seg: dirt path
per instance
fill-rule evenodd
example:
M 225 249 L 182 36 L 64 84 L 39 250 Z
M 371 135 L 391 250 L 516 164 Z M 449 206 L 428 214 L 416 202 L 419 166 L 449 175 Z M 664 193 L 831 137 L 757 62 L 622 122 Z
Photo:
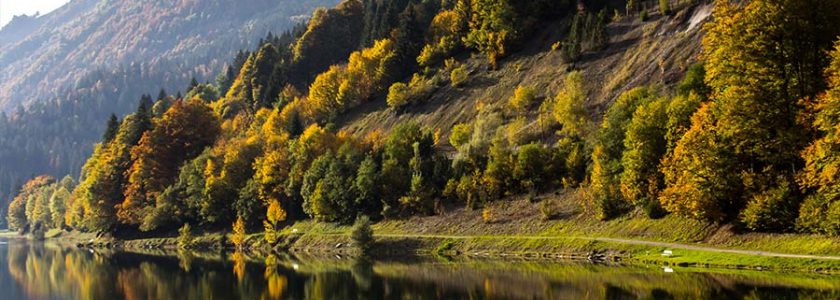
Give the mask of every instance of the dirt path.
M 686 244 L 650 241 L 630 239 L 595 237 L 563 237 L 541 236 L 508 236 L 500 235 L 498 236 L 480 236 L 483 238 L 499 238 L 549 240 L 559 239 L 567 239 L 571 238 L 605 242 L 621 243 L 623 244 L 652 246 L 679 249 L 705 251 L 710 252 L 760 256 L 771 257 L 810 259 L 833 260 L 840 260 L 840 256 L 809 255 L 805 254 L 793 254 L 748 250 L 728 249 Z M 426 238 L 449 239 L 465 239 L 474 238 L 478 236 L 457 235 L 419 234 L 376 234 L 376 236 L 383 237 L 410 238 Z

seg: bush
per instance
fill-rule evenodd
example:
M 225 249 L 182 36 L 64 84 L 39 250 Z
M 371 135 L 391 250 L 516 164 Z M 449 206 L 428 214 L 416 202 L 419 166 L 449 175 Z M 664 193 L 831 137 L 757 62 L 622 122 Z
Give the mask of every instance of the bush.
M 447 37 L 440 39 L 437 43 L 431 44 L 427 44 L 421 51 L 417 58 L 418 65 L 422 67 L 430 67 L 439 63 L 452 54 L 459 47 L 458 40 L 453 37 Z
M 45 239 L 45 228 L 40 222 L 33 225 L 32 236 L 32 238 L 37 241 L 41 241 Z
M 644 204 L 643 209 L 647 216 L 652 219 L 659 219 L 665 216 L 667 213 L 662 206 L 658 199 L 650 199 Z
M 482 188 L 481 181 L 481 173 L 476 171 L 473 175 L 465 175 L 457 179 L 450 179 L 443 194 L 450 198 L 457 199 L 464 202 L 467 208 L 474 209 L 478 207 L 478 204 L 481 199 Z
M 516 160 L 513 173 L 514 177 L 524 190 L 533 191 L 543 189 L 551 179 L 552 175 L 548 170 L 546 162 L 549 160 L 549 155 L 548 150 L 541 145 L 536 143 L 531 143 L 520 148 L 516 155 Z
M 533 103 L 536 97 L 535 92 L 533 88 L 519 85 L 515 91 L 513 96 L 509 100 L 509 104 L 512 109 L 520 113 L 525 113 L 528 109 Z
M 659 0 L 659 4 L 660 10 L 663 15 L 670 15 L 672 12 L 670 7 L 669 0 Z
M 640 21 L 645 22 L 649 19 L 649 16 L 647 11 L 642 11 L 640 14 Z
M 409 89 L 407 84 L 400 82 L 396 82 L 389 88 L 389 92 L 387 96 L 387 103 L 390 107 L 395 108 L 399 108 L 408 104 L 409 102 Z
M 464 85 L 464 84 L 469 78 L 469 74 L 464 65 L 461 65 L 461 66 L 454 68 L 450 74 L 450 78 L 452 86 L 456 87 L 460 87 Z
M 793 224 L 796 217 L 796 208 L 798 204 L 797 198 L 789 183 L 785 180 L 781 180 L 777 186 L 770 188 L 763 192 L 755 194 L 741 213 L 740 219 L 748 229 L 759 231 L 772 231 L 777 232 L 788 231 L 793 228 Z
M 460 123 L 462 124 L 456 124 L 453 128 L 449 138 L 450 143 L 453 147 L 458 148 L 468 143 L 471 137 L 472 133 L 472 125 L 466 124 Z
M 414 74 L 409 84 L 401 83 L 395 83 L 390 88 L 387 97 L 387 102 L 390 107 L 397 108 L 417 102 L 427 97 L 433 91 L 433 87 L 426 78 L 418 74 Z
M 488 206 L 487 206 L 483 208 L 482 213 L 482 218 L 483 222 L 488 223 L 492 223 L 494 220 L 494 216 L 492 208 Z
M 177 239 L 178 248 L 183 249 L 188 249 L 194 247 L 194 237 L 189 223 L 185 223 L 178 231 L 179 232 L 178 241 Z
M 806 198 L 800 209 L 799 216 L 796 223 L 798 230 L 805 232 L 827 234 L 833 236 L 840 236 L 840 201 L 831 201 L 827 199 L 822 195 L 817 194 Z
M 556 217 L 557 209 L 554 203 L 551 199 L 547 199 L 539 203 L 539 210 L 541 214 L 543 220 L 551 220 Z
M 374 243 L 373 232 L 371 225 L 370 219 L 366 216 L 360 216 L 356 221 L 352 229 L 351 236 L 352 241 L 358 248 L 362 253 L 366 253 L 370 250 Z

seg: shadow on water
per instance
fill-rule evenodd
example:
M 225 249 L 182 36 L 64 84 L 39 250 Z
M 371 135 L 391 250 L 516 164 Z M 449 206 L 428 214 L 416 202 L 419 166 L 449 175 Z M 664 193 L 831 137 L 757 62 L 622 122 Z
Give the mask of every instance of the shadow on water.
M 273 254 L 266 257 L 258 257 L 242 253 L 215 253 L 165 252 L 135 253 L 70 249 L 50 244 L 30 243 L 15 240 L 0 246 L 0 299 L 798 299 L 840 299 L 840 278 L 813 274 L 777 274 L 766 272 L 744 272 L 692 269 L 678 269 L 672 274 L 657 268 L 607 266 L 567 262 L 476 260 L 444 260 L 429 258 L 382 261 L 328 257 L 314 257 Z

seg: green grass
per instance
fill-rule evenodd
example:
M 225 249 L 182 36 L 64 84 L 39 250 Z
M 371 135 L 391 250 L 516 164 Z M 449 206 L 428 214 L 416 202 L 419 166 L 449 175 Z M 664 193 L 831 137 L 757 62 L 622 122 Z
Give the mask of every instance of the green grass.
M 774 257 L 695 250 L 671 249 L 675 254 L 669 258 L 661 255 L 665 247 L 592 240 L 588 237 L 638 238 L 635 233 L 648 232 L 645 240 L 694 244 L 697 240 L 712 233 L 711 227 L 702 223 L 685 225 L 684 219 L 670 217 L 660 220 L 629 218 L 605 222 L 591 222 L 571 221 L 561 222 L 535 235 L 461 235 L 449 232 L 438 234 L 417 234 L 404 230 L 410 226 L 400 221 L 387 221 L 373 226 L 378 240 L 389 245 L 420 241 L 420 248 L 414 250 L 420 253 L 438 255 L 461 253 L 468 256 L 561 257 L 581 257 L 592 251 L 605 251 L 611 256 L 616 256 L 629 263 L 644 265 L 696 266 L 703 267 L 755 269 L 787 271 L 818 271 L 828 273 L 840 273 L 840 260 L 828 260 Z M 832 238 L 792 235 L 758 235 L 731 238 L 731 243 L 726 246 L 702 245 L 711 247 L 805 254 L 836 254 L 840 252 L 830 252 L 840 246 Z M 305 221 L 286 229 L 283 233 L 290 234 L 293 227 L 303 238 L 296 243 L 298 248 L 328 248 L 341 241 L 346 241 L 351 227 Z M 808 247 L 809 240 L 813 246 Z
M 840 260 L 828 260 L 773 257 L 727 253 L 721 253 L 695 250 L 673 249 L 674 255 L 670 257 L 661 256 L 664 247 L 630 247 L 632 255 L 628 261 L 648 264 L 673 265 L 684 265 L 735 268 L 764 269 L 783 271 L 787 270 L 810 271 L 816 271 L 828 273 L 840 273 Z

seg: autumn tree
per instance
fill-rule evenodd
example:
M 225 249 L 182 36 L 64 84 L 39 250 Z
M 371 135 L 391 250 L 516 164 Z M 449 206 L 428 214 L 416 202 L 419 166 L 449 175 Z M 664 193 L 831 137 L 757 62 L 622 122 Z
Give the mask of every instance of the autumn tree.
M 9 205 L 9 209 L 6 217 L 10 229 L 24 232 L 33 229 L 29 228 L 38 222 L 44 220 L 43 214 L 49 214 L 49 207 L 43 207 L 45 203 L 41 200 L 50 196 L 44 194 L 45 190 L 51 187 L 54 183 L 55 179 L 49 176 L 39 176 L 32 179 L 22 186 L 20 191 Z M 48 226 L 48 224 L 40 224 L 43 226 Z
M 674 148 L 673 153 L 663 161 L 663 170 L 666 186 L 660 197 L 661 204 L 667 211 L 694 218 L 710 220 L 722 220 L 732 211 L 737 211 L 737 185 L 739 181 L 736 166 L 732 163 L 734 155 L 716 130 L 716 103 L 705 103 L 691 118 L 691 126 Z
M 269 244 L 273 244 L 277 242 L 278 236 L 278 232 L 280 228 L 281 223 L 285 221 L 287 216 L 280 203 L 276 201 L 272 201 L 267 208 L 266 219 L 263 224 L 265 232 L 265 239 Z
M 125 199 L 118 209 L 118 215 L 121 221 L 128 224 L 140 224 L 143 218 L 153 206 L 155 200 L 177 177 L 179 168 L 183 162 L 200 154 L 205 148 L 213 143 L 220 131 L 218 119 L 209 107 L 201 101 L 195 100 L 190 100 L 186 102 L 179 101 L 174 104 L 157 123 L 154 129 L 144 135 L 137 146 L 132 150 L 131 155 L 133 163 L 129 171 L 128 182 L 124 193 Z
M 803 163 L 799 154 L 806 146 L 811 132 L 799 122 L 802 104 L 813 98 L 825 85 L 821 70 L 828 64 L 824 53 L 838 33 L 838 3 L 831 1 L 780 1 L 758 0 L 742 4 L 718 1 L 714 11 L 714 20 L 706 26 L 707 33 L 703 40 L 706 78 L 714 105 L 708 105 L 701 116 L 699 112 L 692 118 L 692 127 L 678 143 L 671 160 L 669 187 L 663 194 L 663 203 L 682 214 L 716 220 L 734 219 L 739 216 L 742 209 L 754 202 L 765 202 L 768 194 L 776 194 L 785 180 L 778 180 L 779 176 L 789 178 Z M 799 201 L 795 194 L 789 194 L 793 201 Z M 709 119 L 697 121 L 698 115 Z M 677 203 L 694 203 L 673 206 Z
M 366 101 L 376 93 L 383 91 L 390 85 L 390 73 L 396 70 L 394 64 L 396 57 L 395 46 L 394 42 L 388 39 L 378 41 L 371 47 L 352 53 L 347 66 L 333 66 L 327 71 L 317 76 L 310 88 L 308 103 L 312 119 L 322 122 L 330 121 L 347 109 L 353 107 Z
M 498 59 L 509 54 L 511 44 L 520 36 L 519 19 L 510 0 L 472 0 L 470 10 L 469 30 L 463 41 L 467 46 L 475 49 L 485 54 L 493 67 L 497 66 Z
M 464 38 L 467 32 L 470 10 L 469 5 L 463 1 L 459 1 L 454 8 L 440 11 L 433 19 L 427 32 L 427 43 L 423 48 L 417 58 L 418 64 L 422 67 L 429 67 L 440 63 L 463 47 L 462 39 Z
M 555 120 L 562 126 L 561 134 L 568 136 L 586 138 L 592 130 L 593 122 L 585 106 L 587 97 L 581 72 L 573 71 L 566 76 L 563 86 L 551 104 L 551 111 Z
M 840 42 L 837 42 L 831 54 L 833 60 L 826 72 L 829 81 L 830 89 L 818 98 L 815 107 L 817 111 L 813 125 L 818 132 L 820 137 L 814 141 L 802 152 L 802 156 L 805 161 L 805 167 L 798 178 L 804 188 L 813 192 L 805 199 L 796 222 L 798 227 L 804 231 L 840 235 L 840 180 L 836 171 L 840 163 L 838 152 L 840 148 L 840 128 L 836 125 L 840 123 Z
M 306 30 L 293 46 L 292 57 L 297 71 L 302 73 L 300 79 L 291 82 L 302 89 L 317 75 L 327 70 L 330 66 L 347 59 L 348 55 L 359 45 L 364 24 L 363 20 L 364 6 L 360 0 L 348 0 L 342 2 L 333 9 L 319 9 L 315 11 L 310 19 Z

